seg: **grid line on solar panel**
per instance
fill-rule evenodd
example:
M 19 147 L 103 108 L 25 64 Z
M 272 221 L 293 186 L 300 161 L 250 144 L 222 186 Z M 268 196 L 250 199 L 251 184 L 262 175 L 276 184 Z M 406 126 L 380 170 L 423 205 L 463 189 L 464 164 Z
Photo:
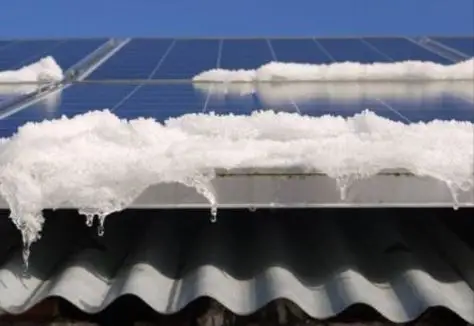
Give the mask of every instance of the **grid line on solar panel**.
M 441 43 L 441 44 L 457 51 L 468 56 L 474 56 L 474 36 L 470 37 L 437 37 L 431 38 L 435 41 Z

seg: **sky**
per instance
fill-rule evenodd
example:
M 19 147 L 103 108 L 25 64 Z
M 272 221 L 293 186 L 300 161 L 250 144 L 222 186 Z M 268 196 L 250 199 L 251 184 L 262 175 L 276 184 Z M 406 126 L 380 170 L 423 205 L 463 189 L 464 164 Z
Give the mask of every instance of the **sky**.
M 120 37 L 146 36 L 325 36 L 384 35 L 403 35 L 407 36 L 432 35 L 474 34 L 474 0 L 258 0 L 240 0 L 236 1 L 216 0 L 8 0 L 2 2 L 0 12 L 0 37 L 88 37 L 97 36 Z

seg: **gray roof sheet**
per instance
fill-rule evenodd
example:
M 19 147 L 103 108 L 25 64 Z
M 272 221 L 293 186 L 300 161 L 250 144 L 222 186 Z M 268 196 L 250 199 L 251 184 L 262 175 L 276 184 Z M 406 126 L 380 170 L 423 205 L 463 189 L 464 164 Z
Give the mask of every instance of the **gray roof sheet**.
M 58 296 L 67 300 L 82 310 L 91 313 L 100 311 L 125 294 L 136 295 L 157 312 L 168 314 L 175 313 L 197 298 L 204 296 L 212 297 L 237 314 L 250 314 L 277 298 L 290 299 L 310 316 L 320 319 L 334 316 L 356 303 L 368 304 L 392 321 L 403 322 L 417 318 L 430 307 L 446 307 L 467 321 L 474 323 L 474 242 L 469 235 L 473 228 L 472 210 L 367 210 L 285 210 L 248 212 L 244 211 L 221 211 L 217 223 L 209 223 L 208 211 L 131 211 L 107 218 L 105 237 L 97 237 L 95 229 L 86 227 L 83 219 L 65 211 L 48 214 L 43 238 L 33 246 L 28 277 L 22 275 L 21 249 L 19 235 L 5 215 L 0 218 L 0 309 L 12 313 L 20 313 L 47 297 Z

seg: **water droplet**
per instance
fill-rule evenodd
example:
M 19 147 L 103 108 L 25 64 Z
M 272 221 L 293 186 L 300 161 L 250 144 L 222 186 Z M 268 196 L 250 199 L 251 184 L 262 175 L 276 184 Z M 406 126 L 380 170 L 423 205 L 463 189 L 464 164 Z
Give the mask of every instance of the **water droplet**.
M 210 219 L 211 223 L 213 223 L 217 222 L 217 207 L 216 205 L 212 205 L 211 208 L 211 215 Z
M 104 225 L 106 216 L 104 214 L 100 214 L 98 217 L 99 221 L 99 224 L 97 228 L 98 234 L 101 238 L 103 236 L 105 232 L 105 228 Z
M 257 208 L 254 206 L 250 206 L 249 209 L 250 212 L 256 212 Z
M 105 233 L 104 226 L 100 225 L 97 228 L 97 230 L 98 236 L 102 237 L 104 234 Z
M 92 227 L 93 225 L 94 215 L 92 214 L 87 214 L 86 217 L 86 224 L 88 227 Z
M 459 208 L 459 198 L 458 200 L 459 192 L 459 188 L 456 186 L 451 182 L 446 182 L 448 188 L 451 194 L 453 201 L 453 208 L 454 210 L 458 210 Z

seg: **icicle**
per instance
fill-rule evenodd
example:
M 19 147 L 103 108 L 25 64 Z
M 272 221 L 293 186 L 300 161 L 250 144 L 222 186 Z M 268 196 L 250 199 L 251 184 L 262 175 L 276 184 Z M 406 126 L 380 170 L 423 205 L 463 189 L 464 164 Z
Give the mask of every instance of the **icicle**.
M 105 214 L 101 214 L 98 216 L 99 222 L 99 224 L 97 228 L 98 235 L 101 237 L 103 236 L 105 232 L 105 229 L 104 225 L 106 216 Z
M 94 215 L 89 213 L 87 214 L 86 215 L 86 224 L 88 227 L 92 227 L 93 225 Z
M 210 219 L 211 223 L 213 223 L 217 222 L 217 206 L 215 205 L 211 205 L 211 215 Z
M 24 268 L 23 275 L 28 276 L 29 260 L 31 250 L 31 246 L 33 243 L 41 238 L 39 231 L 35 231 L 26 221 L 17 217 L 11 216 L 12 221 L 21 233 L 22 237 L 22 257 Z M 38 216 L 38 221 L 41 225 L 44 221 L 44 219 L 42 216 Z
M 459 208 L 459 194 L 460 190 L 459 187 L 455 186 L 452 182 L 448 181 L 446 184 L 449 190 L 453 200 L 453 208 L 454 210 L 458 210 Z
M 346 201 L 349 188 L 351 187 L 354 181 L 354 177 L 350 175 L 344 175 L 346 176 L 341 176 L 336 178 L 336 182 L 338 189 L 339 187 L 340 197 L 341 201 Z
M 210 219 L 211 223 L 217 222 L 217 216 L 218 206 L 216 196 L 217 198 L 215 191 L 211 182 L 213 175 L 202 175 L 194 177 L 183 180 L 183 184 L 189 187 L 193 187 L 198 193 L 207 199 L 211 206 L 211 214 Z

